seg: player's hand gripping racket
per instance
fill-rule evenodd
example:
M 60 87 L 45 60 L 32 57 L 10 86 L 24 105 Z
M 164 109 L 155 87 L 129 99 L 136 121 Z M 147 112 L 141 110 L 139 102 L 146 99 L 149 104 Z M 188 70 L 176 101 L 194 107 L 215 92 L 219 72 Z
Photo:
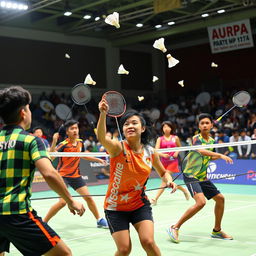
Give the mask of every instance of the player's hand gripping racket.
M 116 91 L 107 91 L 103 96 L 107 102 L 109 108 L 107 114 L 108 116 L 113 117 L 115 118 L 119 135 L 123 150 L 125 157 L 126 155 L 126 153 L 123 145 L 123 141 L 119 125 L 117 118 L 118 117 L 122 116 L 125 113 L 126 109 L 126 102 L 123 96 L 123 95 Z
M 198 176 L 206 178 L 206 173 L 202 172 L 203 162 L 203 157 L 200 152 L 196 151 L 190 151 L 190 152 L 186 154 L 186 155 L 183 159 L 180 165 L 180 173 L 173 179 L 173 183 L 182 173 L 185 177 L 191 178 L 195 178 L 199 180 Z M 168 186 L 163 187 L 150 189 L 147 189 L 147 191 L 150 191 L 155 190 L 168 188 Z
M 247 106 L 251 98 L 250 94 L 246 91 L 240 91 L 234 94 L 232 99 L 234 106 L 227 111 L 216 120 L 215 119 L 215 123 L 217 123 L 228 113 L 236 107 L 240 107 L 239 108 Z

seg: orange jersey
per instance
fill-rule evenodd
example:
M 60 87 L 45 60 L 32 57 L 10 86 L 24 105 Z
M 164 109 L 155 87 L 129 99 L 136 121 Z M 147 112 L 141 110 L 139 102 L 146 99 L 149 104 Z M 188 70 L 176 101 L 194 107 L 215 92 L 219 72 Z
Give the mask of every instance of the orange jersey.
M 62 177 L 68 177 L 75 178 L 80 177 L 80 171 L 79 167 L 80 161 L 80 157 L 60 157 L 59 160 L 58 164 L 57 169 Z M 76 140 L 77 144 L 76 146 L 72 145 L 72 144 L 69 139 L 66 139 L 59 144 L 56 149 L 59 152 L 84 152 L 84 145 L 82 140 L 78 139 Z
M 152 168 L 152 164 L 154 153 L 154 149 L 149 146 L 144 147 L 143 153 L 134 153 L 126 142 L 124 142 L 124 146 L 126 151 L 126 158 L 122 151 L 117 157 L 110 158 L 110 177 L 108 189 L 105 200 L 104 205 L 105 210 L 126 211 L 132 211 L 137 209 L 143 206 L 148 201 L 147 197 L 144 192 L 146 188 L 145 186 L 148 178 L 150 174 Z

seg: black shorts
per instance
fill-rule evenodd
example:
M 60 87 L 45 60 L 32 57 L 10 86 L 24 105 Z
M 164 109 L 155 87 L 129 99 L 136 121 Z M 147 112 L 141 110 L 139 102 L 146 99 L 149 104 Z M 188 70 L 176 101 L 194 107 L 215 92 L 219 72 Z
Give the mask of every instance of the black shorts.
M 220 192 L 214 184 L 209 180 L 201 182 L 195 182 L 198 181 L 198 180 L 194 178 L 189 178 L 185 176 L 183 176 L 184 181 L 192 197 L 197 193 L 203 193 L 205 197 L 209 200 L 211 199 L 218 194 L 220 194 Z M 190 183 L 191 181 L 191 185 L 186 183 Z
M 105 210 L 105 214 L 109 227 L 111 234 L 115 232 L 125 230 L 129 230 L 129 224 L 132 223 L 133 225 L 141 221 L 146 220 L 151 220 L 153 223 L 152 209 L 149 204 L 145 204 L 145 205 L 133 211 L 117 211 Z
M 65 183 L 67 186 L 71 186 L 74 190 L 76 190 L 84 186 L 86 186 L 86 183 L 84 179 L 81 176 L 76 178 L 67 177 L 63 177 L 63 179 Z
M 50 228 L 47 223 L 43 222 L 41 218 L 37 216 L 36 210 L 35 212 L 34 210 L 25 214 L 5 215 L 0 215 L 0 252 L 9 252 L 10 244 L 11 243 L 20 251 L 22 255 L 29 256 L 39 256 L 44 254 L 57 245 L 60 240 L 60 238 L 55 231 Z

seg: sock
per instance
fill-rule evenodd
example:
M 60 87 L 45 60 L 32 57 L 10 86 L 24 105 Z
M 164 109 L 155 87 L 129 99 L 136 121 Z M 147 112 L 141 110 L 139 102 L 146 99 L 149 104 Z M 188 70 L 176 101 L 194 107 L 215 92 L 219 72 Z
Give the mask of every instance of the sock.
M 214 229 L 213 228 L 213 232 L 220 232 L 221 230 L 220 228 L 218 231 Z

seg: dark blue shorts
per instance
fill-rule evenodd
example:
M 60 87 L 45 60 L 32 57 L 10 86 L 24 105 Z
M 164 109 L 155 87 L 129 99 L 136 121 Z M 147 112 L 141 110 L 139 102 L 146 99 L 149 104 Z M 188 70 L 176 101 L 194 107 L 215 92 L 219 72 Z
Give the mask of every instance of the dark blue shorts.
M 133 211 L 115 211 L 105 210 L 105 214 L 109 227 L 111 234 L 115 232 L 125 230 L 129 230 L 129 224 L 132 223 L 133 225 L 141 221 L 145 220 L 149 220 L 153 222 L 152 209 L 149 204 L 145 204 L 145 205 Z
M 41 218 L 37 216 L 36 210 L 25 214 L 5 215 L 0 215 L 0 252 L 9 252 L 10 244 L 11 243 L 20 251 L 22 255 L 29 256 L 39 256 L 44 254 L 57 245 L 60 240 L 60 238 L 55 231 L 50 228 L 47 223 L 43 222 Z
M 183 176 L 184 181 L 192 197 L 197 193 L 203 193 L 205 197 L 209 200 L 211 199 L 218 194 L 220 194 L 220 192 L 214 184 L 209 180 L 207 180 L 202 182 L 198 182 L 198 180 L 194 178 L 189 178 L 185 176 Z M 188 183 L 190 184 L 187 184 Z
M 76 178 L 67 177 L 63 177 L 63 179 L 66 185 L 71 187 L 75 190 L 76 190 L 84 186 L 86 186 L 86 183 L 84 179 L 81 176 Z

